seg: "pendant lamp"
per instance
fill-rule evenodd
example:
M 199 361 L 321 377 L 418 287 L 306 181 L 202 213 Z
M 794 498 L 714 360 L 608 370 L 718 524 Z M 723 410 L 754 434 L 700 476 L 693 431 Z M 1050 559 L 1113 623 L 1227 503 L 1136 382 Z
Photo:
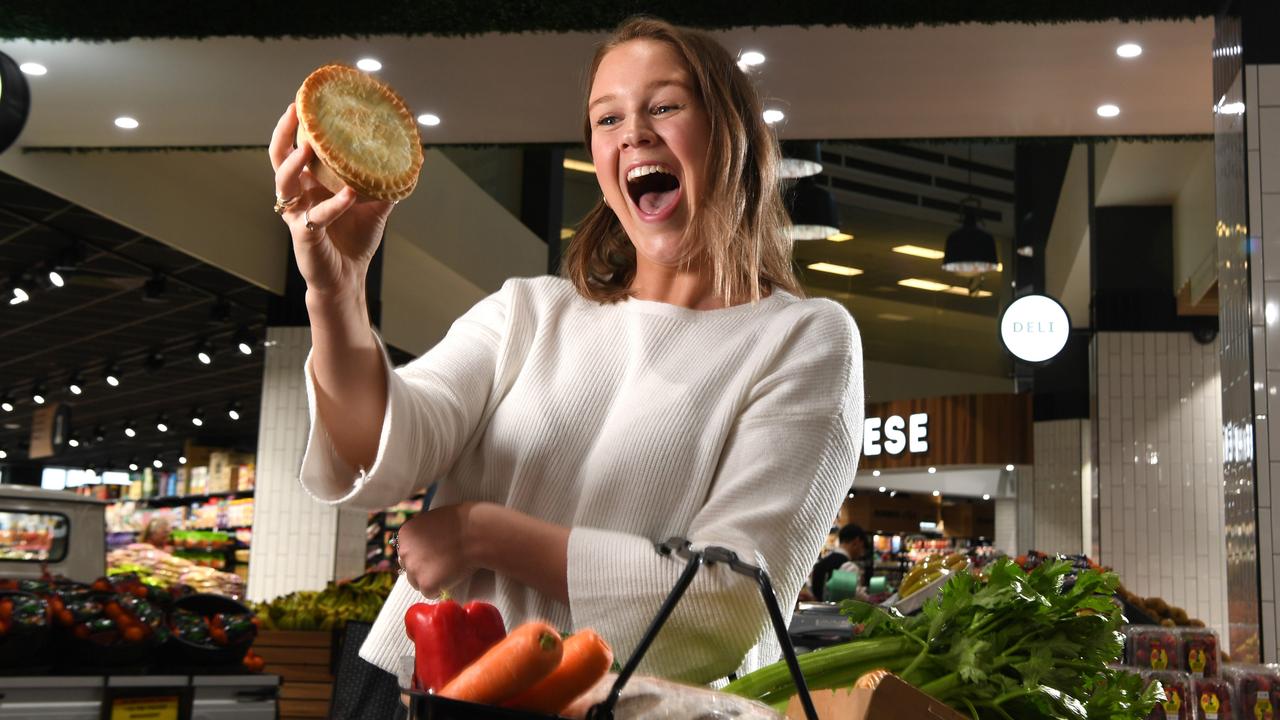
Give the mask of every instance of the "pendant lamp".
M 945 254 L 942 265 L 943 269 L 961 276 L 969 277 L 995 271 L 998 265 L 995 237 L 978 226 L 976 201 L 970 204 L 971 198 L 966 198 L 962 226 L 948 236 L 945 246 Z
M 822 240 L 839 232 L 839 216 L 833 197 L 827 190 L 817 185 L 811 177 L 805 177 L 796 181 L 786 194 L 787 206 L 792 224 L 788 232 L 792 240 Z
M 797 179 L 820 174 L 823 169 L 820 159 L 820 144 L 815 141 L 783 141 L 780 146 L 782 158 L 779 170 L 779 176 L 784 179 Z
M 0 51 L 0 153 L 4 152 L 17 138 L 24 126 L 30 110 L 30 96 L 29 87 L 23 74 L 16 62 Z

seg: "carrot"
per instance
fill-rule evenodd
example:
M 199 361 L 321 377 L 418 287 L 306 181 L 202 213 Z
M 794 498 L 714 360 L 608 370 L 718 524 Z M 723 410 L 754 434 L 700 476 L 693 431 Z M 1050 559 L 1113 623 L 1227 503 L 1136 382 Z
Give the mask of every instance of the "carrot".
M 520 695 L 504 703 L 506 707 L 548 714 L 557 714 L 579 696 L 594 686 L 609 670 L 613 661 L 612 649 L 594 630 L 586 629 L 574 634 L 564 641 L 563 656 L 559 666 L 548 676 Z
M 525 691 L 553 672 L 559 664 L 563 654 L 563 644 L 557 631 L 546 622 L 530 621 L 518 627 L 464 669 L 438 692 L 441 696 L 469 702 L 497 705 Z

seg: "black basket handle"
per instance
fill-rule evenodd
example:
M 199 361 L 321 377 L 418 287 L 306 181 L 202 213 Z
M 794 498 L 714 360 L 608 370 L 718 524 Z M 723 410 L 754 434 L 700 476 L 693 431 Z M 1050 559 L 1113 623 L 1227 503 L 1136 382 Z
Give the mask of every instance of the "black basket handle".
M 686 560 L 685 568 L 660 608 L 635 651 L 624 666 L 606 699 L 588 710 L 587 720 L 612 720 L 614 708 L 624 687 L 702 565 L 725 564 L 733 571 L 753 578 L 759 587 L 766 607 L 808 720 L 819 720 L 802 673 L 771 583 L 766 572 L 761 568 L 741 561 L 733 551 L 717 546 L 708 546 L 696 552 L 686 538 L 673 537 L 656 545 L 656 550 L 664 556 L 676 555 Z

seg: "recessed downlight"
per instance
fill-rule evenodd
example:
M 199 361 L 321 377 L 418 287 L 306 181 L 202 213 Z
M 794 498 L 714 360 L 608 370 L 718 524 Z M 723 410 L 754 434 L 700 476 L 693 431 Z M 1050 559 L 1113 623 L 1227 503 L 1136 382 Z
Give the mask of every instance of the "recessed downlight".
M 782 110 L 772 109 L 765 109 L 763 113 L 763 118 L 766 123 L 771 125 L 779 122 L 786 118 Z
M 441 118 L 435 114 L 429 113 L 424 113 L 417 116 L 417 121 L 422 125 L 430 127 L 438 126 L 441 122 Z
M 1115 117 L 1119 115 L 1120 111 L 1119 107 L 1113 104 L 1104 104 L 1099 106 L 1096 110 L 1097 115 L 1106 118 Z
M 42 64 L 35 62 L 24 62 L 19 67 L 20 71 L 27 75 L 36 76 L 42 76 L 47 74 L 47 68 Z
M 758 51 L 751 50 L 743 52 L 739 55 L 738 62 L 739 66 L 744 68 L 758 66 L 764 63 L 766 59 L 765 55 Z
M 376 72 L 382 69 L 382 63 L 374 58 L 366 57 L 357 61 L 356 66 L 361 70 L 367 72 Z
M 562 162 L 564 169 L 579 172 L 593 174 L 595 173 L 595 167 L 592 162 L 579 160 L 571 158 L 565 158 Z
M 985 501 L 989 501 L 991 498 L 990 494 L 983 493 L 982 498 Z
M 893 252 L 922 258 L 932 260 L 942 260 L 945 256 L 945 252 L 938 250 L 912 245 L 901 245 L 892 248 Z
M 827 237 L 826 240 L 833 242 L 845 242 L 854 239 L 854 235 L 842 232 L 837 232 Z
M 1124 43 L 1116 48 L 1116 53 L 1119 57 L 1129 59 L 1137 57 L 1141 55 L 1143 51 L 1142 47 L 1135 43 Z
M 863 274 L 864 270 L 848 266 L 824 262 L 818 262 L 807 265 L 808 269 L 849 277 Z
M 118 128 L 131 130 L 139 127 L 139 122 L 134 118 L 127 116 L 120 116 L 115 119 L 114 123 Z

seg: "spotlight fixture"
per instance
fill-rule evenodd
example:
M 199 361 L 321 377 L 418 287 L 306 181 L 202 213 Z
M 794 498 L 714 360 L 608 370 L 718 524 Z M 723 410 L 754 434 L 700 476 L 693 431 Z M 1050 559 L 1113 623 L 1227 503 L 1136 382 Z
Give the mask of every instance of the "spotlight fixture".
M 134 438 L 137 434 L 135 422 L 131 421 L 126 421 L 123 429 L 126 436 L 130 438 Z
M 928 468 L 928 473 L 931 474 L 936 474 L 937 470 L 937 468 L 932 466 Z
M 0 448 L 0 460 L 6 459 L 8 456 L 8 454 L 6 450 L 2 448 Z
M 31 397 L 33 402 L 38 405 L 43 405 L 46 401 L 47 389 L 43 383 L 37 382 L 33 387 Z
M 64 277 L 59 271 L 55 263 L 49 262 L 45 262 L 40 264 L 36 273 L 36 280 L 42 290 L 50 290 L 64 287 L 66 282 Z
M 940 497 L 941 494 L 939 490 L 935 490 L 931 493 L 933 497 Z
M 786 179 L 797 179 L 820 174 L 823 169 L 819 143 L 814 141 L 785 141 L 780 144 L 782 157 L 779 169 L 779 177 Z
M 81 395 L 83 392 L 83 378 L 80 372 L 76 371 L 71 374 L 67 384 L 67 389 L 74 395 Z
M 873 477 L 880 477 L 882 471 L 878 470 L 874 470 L 872 474 L 873 474 Z
M 990 494 L 983 493 L 982 498 L 985 501 L 989 501 L 991 497 Z
M 210 365 L 215 354 L 215 349 L 211 341 L 206 338 L 199 339 L 194 348 L 194 352 L 199 362 L 205 365 Z
M 143 290 L 142 300 L 146 302 L 155 303 L 167 303 L 169 298 L 165 297 L 167 287 L 167 280 L 165 274 L 158 270 L 153 270 L 151 277 L 144 283 Z
M 180 454 L 178 457 L 178 461 L 179 465 L 184 465 L 187 463 L 187 459 L 185 455 Z
M 80 442 L 78 434 L 72 433 L 68 439 L 67 445 L 72 448 L 77 448 L 80 446 Z
M 203 411 L 199 408 L 194 408 L 190 416 L 190 420 L 193 425 L 200 427 L 204 425 L 204 418 Z
M 14 399 L 11 392 L 7 391 L 2 395 L 0 395 L 0 410 L 7 412 L 14 412 Z
M 890 498 L 896 497 L 897 492 L 896 490 L 892 490 L 891 492 L 890 490 L 889 497 L 892 497 Z
M 152 461 L 152 466 L 157 469 L 163 468 L 163 461 L 158 457 Z
M 105 427 L 100 424 L 95 426 L 93 433 L 94 441 L 96 444 L 105 441 L 106 435 Z
M 786 204 L 792 224 L 788 231 L 792 240 L 822 240 L 839 232 L 839 217 L 835 202 L 830 192 L 816 184 L 812 177 L 804 177 L 796 181 L 793 186 L 786 194 Z
M 21 273 L 16 273 L 11 277 L 9 285 L 10 295 L 8 302 L 9 305 L 16 305 L 24 303 L 30 300 L 32 289 Z
M 165 413 L 161 413 L 157 416 L 156 423 L 156 428 L 159 432 L 164 433 L 168 432 L 169 427 L 168 426 L 167 416 Z
M 881 486 L 878 488 L 878 492 L 883 493 L 884 493 L 888 490 L 885 486 Z
M 3 90 L 0 94 L 0 154 L 9 148 L 21 133 L 28 117 L 31 105 L 31 92 L 22 66 L 32 75 L 42 74 L 46 69 L 37 63 L 25 63 L 21 66 L 7 55 L 0 52 L 0 86 Z
M 146 357 L 144 363 L 145 368 L 150 372 L 156 372 L 162 369 L 165 365 L 165 358 L 162 352 L 157 349 L 151 351 Z
M 136 456 L 130 459 L 128 466 L 129 470 L 136 473 L 139 469 L 139 467 Z
M 120 376 L 121 372 L 118 364 L 114 362 L 110 362 L 105 369 L 103 376 L 106 383 L 112 387 L 118 387 L 120 384 Z
M 237 330 L 234 339 L 234 344 L 241 354 L 248 356 L 253 354 L 253 349 L 257 343 L 255 334 L 245 325 L 241 325 Z
M 241 411 L 242 407 L 240 401 L 234 401 L 228 405 L 227 410 L 228 417 L 232 420 L 237 421 L 241 418 Z

